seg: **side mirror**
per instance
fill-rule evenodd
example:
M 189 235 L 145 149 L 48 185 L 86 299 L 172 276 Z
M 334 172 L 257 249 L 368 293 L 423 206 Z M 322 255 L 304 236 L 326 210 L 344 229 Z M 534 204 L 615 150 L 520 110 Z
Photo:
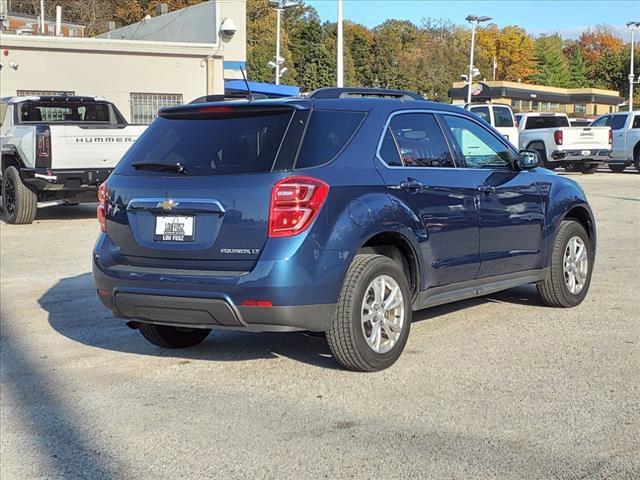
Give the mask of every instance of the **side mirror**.
M 516 164 L 519 170 L 524 170 L 536 168 L 540 165 L 540 160 L 537 152 L 530 150 L 521 150 L 516 160 Z

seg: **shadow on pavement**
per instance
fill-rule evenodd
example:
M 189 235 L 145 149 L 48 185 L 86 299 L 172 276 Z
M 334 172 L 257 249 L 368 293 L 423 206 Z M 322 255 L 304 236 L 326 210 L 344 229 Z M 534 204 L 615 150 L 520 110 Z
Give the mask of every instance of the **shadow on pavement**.
M 70 205 L 64 205 L 49 207 L 38 209 L 34 222 L 53 220 L 75 220 L 95 218 L 97 203 L 88 203 L 90 204 Z M 1 206 L 1 201 L 0 203 L 0 220 L 6 224 L 4 210 Z
M 40 306 L 48 312 L 48 320 L 53 329 L 62 335 L 82 344 L 114 351 L 146 355 L 217 361 L 238 361 L 284 357 L 323 368 L 338 368 L 323 337 L 296 332 L 292 333 L 258 333 L 214 330 L 203 344 L 186 349 L 162 349 L 147 342 L 139 333 L 126 326 L 126 321 L 112 316 L 111 312 L 104 308 L 96 295 L 91 274 L 86 273 L 77 276 L 61 279 L 38 300 Z M 427 321 L 446 314 L 491 301 L 499 301 L 534 306 L 541 305 L 534 286 L 514 289 L 487 297 L 468 300 L 414 312 L 414 322 Z
M 108 452 L 99 451 L 94 440 L 87 435 L 86 419 L 57 391 L 51 375 L 31 358 L 27 350 L 14 341 L 19 335 L 12 335 L 9 323 L 4 323 L 1 344 L 3 400 L 10 402 L 12 414 L 30 432 L 28 444 L 30 448 L 24 453 L 30 455 L 34 452 L 43 457 L 42 474 L 49 478 L 102 479 L 118 478 L 115 463 Z

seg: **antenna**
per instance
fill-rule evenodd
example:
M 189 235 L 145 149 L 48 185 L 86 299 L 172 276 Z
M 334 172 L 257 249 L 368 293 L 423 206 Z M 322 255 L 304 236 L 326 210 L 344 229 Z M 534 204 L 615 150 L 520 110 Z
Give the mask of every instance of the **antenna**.
M 240 68 L 246 88 L 248 93 L 247 98 L 250 101 L 254 99 L 254 98 L 248 82 L 246 76 L 244 69 L 241 65 Z

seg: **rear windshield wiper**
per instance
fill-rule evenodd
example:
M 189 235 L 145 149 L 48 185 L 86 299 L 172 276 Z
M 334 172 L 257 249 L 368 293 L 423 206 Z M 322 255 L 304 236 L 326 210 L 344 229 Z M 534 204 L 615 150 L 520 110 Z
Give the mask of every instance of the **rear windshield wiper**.
M 146 162 L 136 162 L 131 164 L 132 168 L 143 170 L 173 171 L 179 173 L 186 174 L 186 169 L 180 162 L 174 163 Z

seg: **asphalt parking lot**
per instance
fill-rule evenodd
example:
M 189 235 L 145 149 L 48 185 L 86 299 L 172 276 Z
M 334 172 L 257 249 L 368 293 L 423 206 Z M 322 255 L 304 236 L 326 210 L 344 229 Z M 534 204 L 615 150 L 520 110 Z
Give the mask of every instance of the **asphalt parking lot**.
M 103 309 L 95 294 L 90 273 L 90 252 L 98 230 L 93 205 L 44 209 L 32 226 L 1 225 L 1 475 L 2 479 L 69 478 L 362 479 L 488 479 L 639 479 L 640 473 L 640 298 L 638 291 L 640 264 L 640 175 L 631 170 L 623 174 L 572 175 L 585 187 L 598 222 L 598 253 L 591 291 L 582 306 L 567 311 L 542 307 L 534 287 L 519 288 L 484 298 L 418 312 L 405 353 L 393 368 L 372 375 L 338 370 L 323 339 L 299 334 L 213 333 L 202 345 L 186 351 L 167 351 L 153 346 Z

